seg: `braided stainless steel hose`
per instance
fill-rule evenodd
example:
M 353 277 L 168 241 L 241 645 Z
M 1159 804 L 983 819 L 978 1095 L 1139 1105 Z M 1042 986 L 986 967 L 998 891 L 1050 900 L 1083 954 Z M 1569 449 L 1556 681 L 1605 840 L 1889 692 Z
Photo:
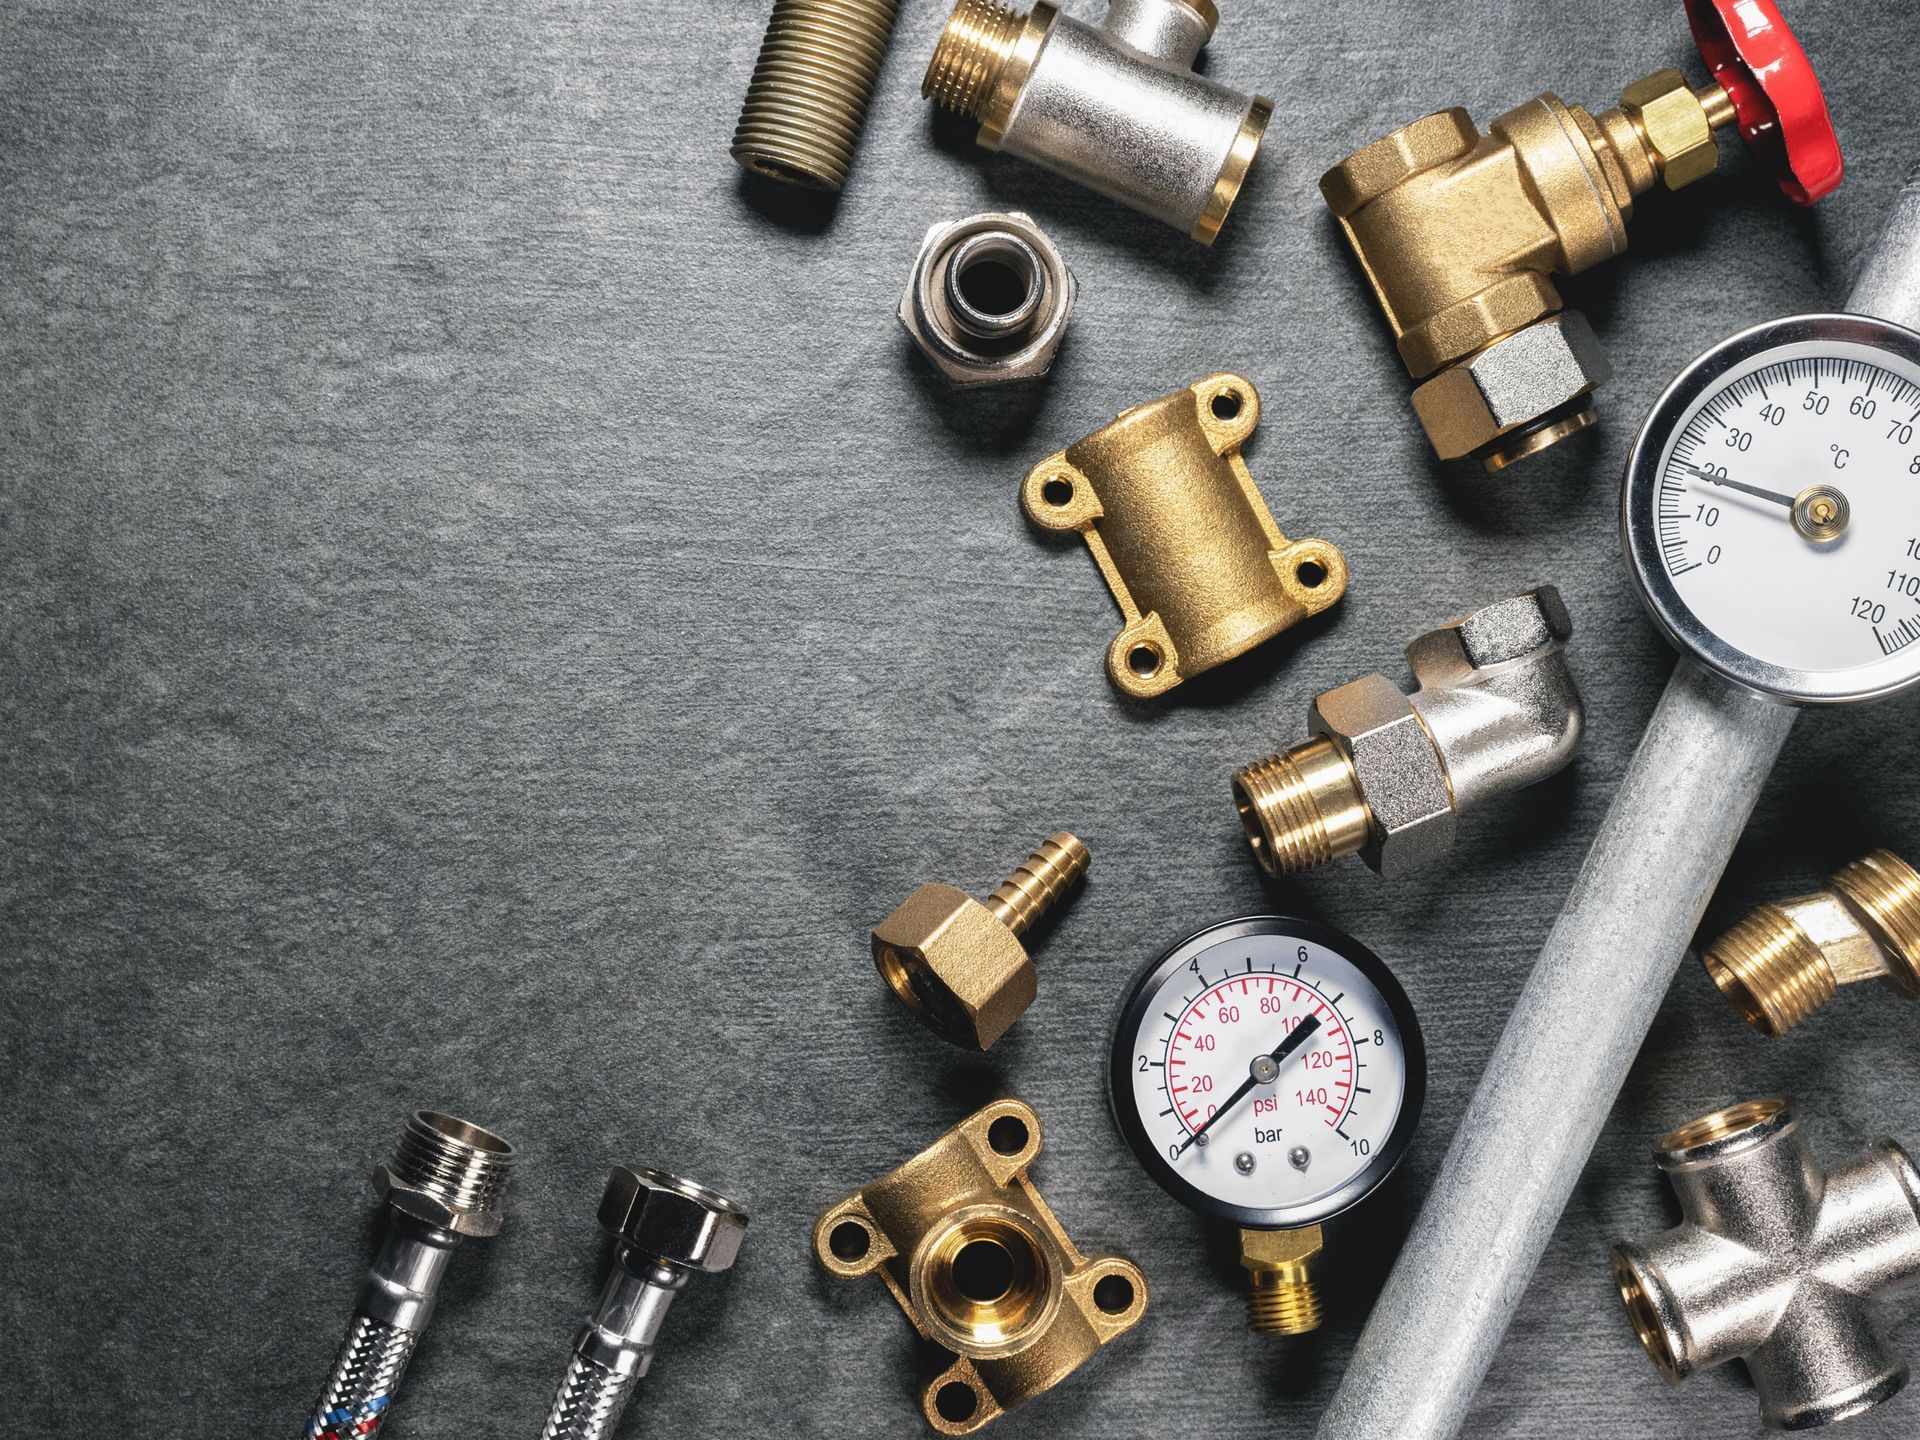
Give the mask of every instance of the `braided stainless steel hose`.
M 309 1440 L 365 1440 L 383 1424 L 414 1347 L 431 1314 L 439 1284 L 454 1248 L 462 1238 L 492 1236 L 502 1226 L 501 1199 L 516 1155 L 509 1143 L 478 1127 L 446 1115 L 425 1111 L 414 1114 L 392 1159 L 376 1171 L 374 1180 L 390 1211 L 386 1239 L 359 1292 L 347 1337 L 305 1427 Z
M 660 1323 L 671 1301 L 694 1272 L 717 1273 L 733 1265 L 749 1218 L 739 1205 L 704 1186 L 661 1171 L 622 1166 L 611 1173 L 599 1210 L 599 1223 L 619 1241 L 614 1265 L 593 1315 L 579 1336 L 543 1433 L 543 1440 L 603 1440 L 614 1432 L 635 1384 L 650 1368 Z

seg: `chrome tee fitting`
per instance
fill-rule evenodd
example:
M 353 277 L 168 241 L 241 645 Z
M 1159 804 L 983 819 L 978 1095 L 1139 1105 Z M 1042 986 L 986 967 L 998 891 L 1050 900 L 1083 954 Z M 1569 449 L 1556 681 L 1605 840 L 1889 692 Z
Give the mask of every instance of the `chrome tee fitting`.
M 639 1379 L 649 1370 L 664 1313 L 692 1274 L 724 1272 L 735 1262 L 749 1218 L 735 1202 L 701 1185 L 662 1171 L 625 1166 L 612 1171 L 597 1214 L 600 1226 L 616 1238 L 615 1262 L 594 1314 L 582 1330 L 542 1435 L 544 1440 L 601 1440 L 612 1435 Z
M 922 94 L 944 108 L 979 121 L 979 144 L 1020 156 L 1181 230 L 1203 245 L 1212 245 L 1256 155 L 1273 106 L 1267 98 L 1246 94 L 1194 73 L 1194 62 L 1215 31 L 1219 15 L 1210 0 L 1110 0 L 1107 18 L 1099 28 L 1063 15 L 1050 0 L 1039 0 L 1025 16 L 992 0 L 958 0 L 923 78 Z
M 1920 1173 L 1902 1147 L 1886 1138 L 1831 1168 L 1822 1169 L 1801 1131 L 1794 1101 L 1777 1097 L 1739 1104 L 1693 1121 L 1655 1142 L 1654 1157 L 1672 1184 L 1684 1217 L 1681 1226 L 1646 1241 L 1620 1243 L 1613 1252 L 1613 1271 L 1628 1315 L 1655 1366 L 1670 1385 L 1733 1359 L 1744 1360 L 1758 1393 L 1763 1423 L 1773 1429 L 1804 1430 L 1852 1417 L 1895 1395 L 1907 1383 L 1908 1365 L 1887 1340 L 1876 1297 L 1920 1276 Z
M 1544 780 L 1570 762 L 1582 732 L 1582 701 L 1562 654 L 1572 624 L 1556 589 L 1548 584 L 1474 611 L 1414 640 L 1405 651 L 1418 687 L 1410 696 L 1384 674 L 1371 674 L 1320 695 L 1309 709 L 1310 740 L 1234 772 L 1232 782 L 1237 810 L 1254 857 L 1269 875 L 1292 874 L 1356 852 L 1381 875 L 1394 876 L 1436 858 L 1452 847 L 1458 814 L 1490 798 Z
M 423 1111 L 412 1116 L 394 1157 L 375 1172 L 374 1181 L 389 1210 L 386 1239 L 359 1292 L 347 1337 L 304 1431 L 310 1440 L 364 1440 L 384 1422 L 410 1356 L 431 1315 L 440 1283 L 459 1240 L 493 1236 L 502 1227 L 502 1198 L 515 1158 L 513 1147 L 490 1132 L 447 1115 Z

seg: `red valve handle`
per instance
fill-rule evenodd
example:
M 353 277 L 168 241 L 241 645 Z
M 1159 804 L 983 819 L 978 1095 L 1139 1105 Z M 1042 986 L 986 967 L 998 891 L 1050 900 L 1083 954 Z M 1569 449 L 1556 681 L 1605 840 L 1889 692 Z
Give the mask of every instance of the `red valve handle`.
M 1844 173 L 1844 162 L 1819 80 L 1774 0 L 1684 0 L 1695 43 L 1712 74 L 1730 97 L 1742 136 L 1791 200 L 1808 206 L 1838 186 Z

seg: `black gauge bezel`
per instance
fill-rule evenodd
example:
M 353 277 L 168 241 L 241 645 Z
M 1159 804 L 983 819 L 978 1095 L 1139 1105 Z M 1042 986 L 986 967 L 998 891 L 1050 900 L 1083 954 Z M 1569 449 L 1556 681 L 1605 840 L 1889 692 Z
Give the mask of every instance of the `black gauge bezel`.
M 1806 343 L 1853 344 L 1888 354 L 1920 367 L 1920 334 L 1876 317 L 1819 312 L 1786 317 L 1759 324 L 1726 339 L 1694 360 L 1663 392 L 1637 434 L 1627 460 L 1623 484 L 1621 524 L 1625 551 L 1636 589 L 1660 630 L 1675 647 L 1740 687 L 1794 705 L 1840 704 L 1879 698 L 1920 683 L 1920 671 L 1911 655 L 1890 655 L 1885 661 L 1835 672 L 1813 672 L 1775 665 L 1739 651 L 1705 626 L 1680 595 L 1662 560 L 1653 502 L 1664 461 L 1682 419 L 1701 397 L 1720 385 L 1728 374 L 1773 350 Z
M 1388 1179 L 1406 1153 L 1419 1122 L 1426 1094 L 1426 1051 L 1420 1025 L 1405 990 L 1386 964 L 1355 938 L 1328 925 L 1296 917 L 1267 914 L 1221 921 L 1184 938 L 1143 967 L 1135 976 L 1121 1006 L 1110 1047 L 1109 1101 L 1114 1120 L 1135 1156 L 1151 1178 L 1172 1197 L 1203 1216 L 1239 1226 L 1260 1229 L 1292 1228 L 1329 1220 L 1356 1205 Z M 1135 1043 L 1157 993 L 1168 977 L 1200 953 L 1232 940 L 1256 936 L 1298 940 L 1326 948 L 1357 968 L 1380 994 L 1399 1033 L 1405 1059 L 1406 1081 L 1400 1109 L 1390 1133 L 1366 1165 L 1340 1188 L 1309 1203 L 1288 1207 L 1257 1208 L 1235 1205 L 1207 1194 L 1181 1176 L 1150 1137 L 1132 1099 Z

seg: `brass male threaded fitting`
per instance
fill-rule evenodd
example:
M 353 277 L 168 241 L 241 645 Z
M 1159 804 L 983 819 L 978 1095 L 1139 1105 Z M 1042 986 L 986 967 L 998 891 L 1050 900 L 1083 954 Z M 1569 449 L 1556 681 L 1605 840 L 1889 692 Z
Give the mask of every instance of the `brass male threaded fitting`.
M 1249 1271 L 1249 1326 L 1256 1334 L 1301 1335 L 1317 1330 L 1322 1322 L 1322 1311 L 1317 1289 L 1311 1275 L 1311 1263 L 1322 1250 L 1323 1238 L 1319 1224 L 1294 1229 L 1276 1230 L 1241 1230 L 1241 1264 Z
M 1840 986 L 1870 979 L 1882 979 L 1908 999 L 1920 1002 L 1920 873 L 1890 851 L 1876 849 L 1834 874 L 1827 888 L 1803 897 L 1757 907 L 1705 950 L 1702 962 L 1717 986 L 1756 1029 L 1773 1036 L 1782 1036 L 1831 999 Z
M 1352 762 L 1326 735 L 1318 735 L 1284 752 L 1242 767 L 1232 775 L 1233 796 L 1247 839 L 1262 870 L 1273 876 L 1297 873 L 1361 851 L 1369 835 L 1369 808 L 1359 788 Z
M 892 31 L 899 0 L 776 0 L 731 146 L 732 158 L 751 172 L 794 185 L 833 192 L 843 189 L 883 55 Z
M 1013 57 L 1027 18 L 995 0 L 959 0 L 938 42 L 922 82 L 922 97 L 963 117 L 977 120 Z

